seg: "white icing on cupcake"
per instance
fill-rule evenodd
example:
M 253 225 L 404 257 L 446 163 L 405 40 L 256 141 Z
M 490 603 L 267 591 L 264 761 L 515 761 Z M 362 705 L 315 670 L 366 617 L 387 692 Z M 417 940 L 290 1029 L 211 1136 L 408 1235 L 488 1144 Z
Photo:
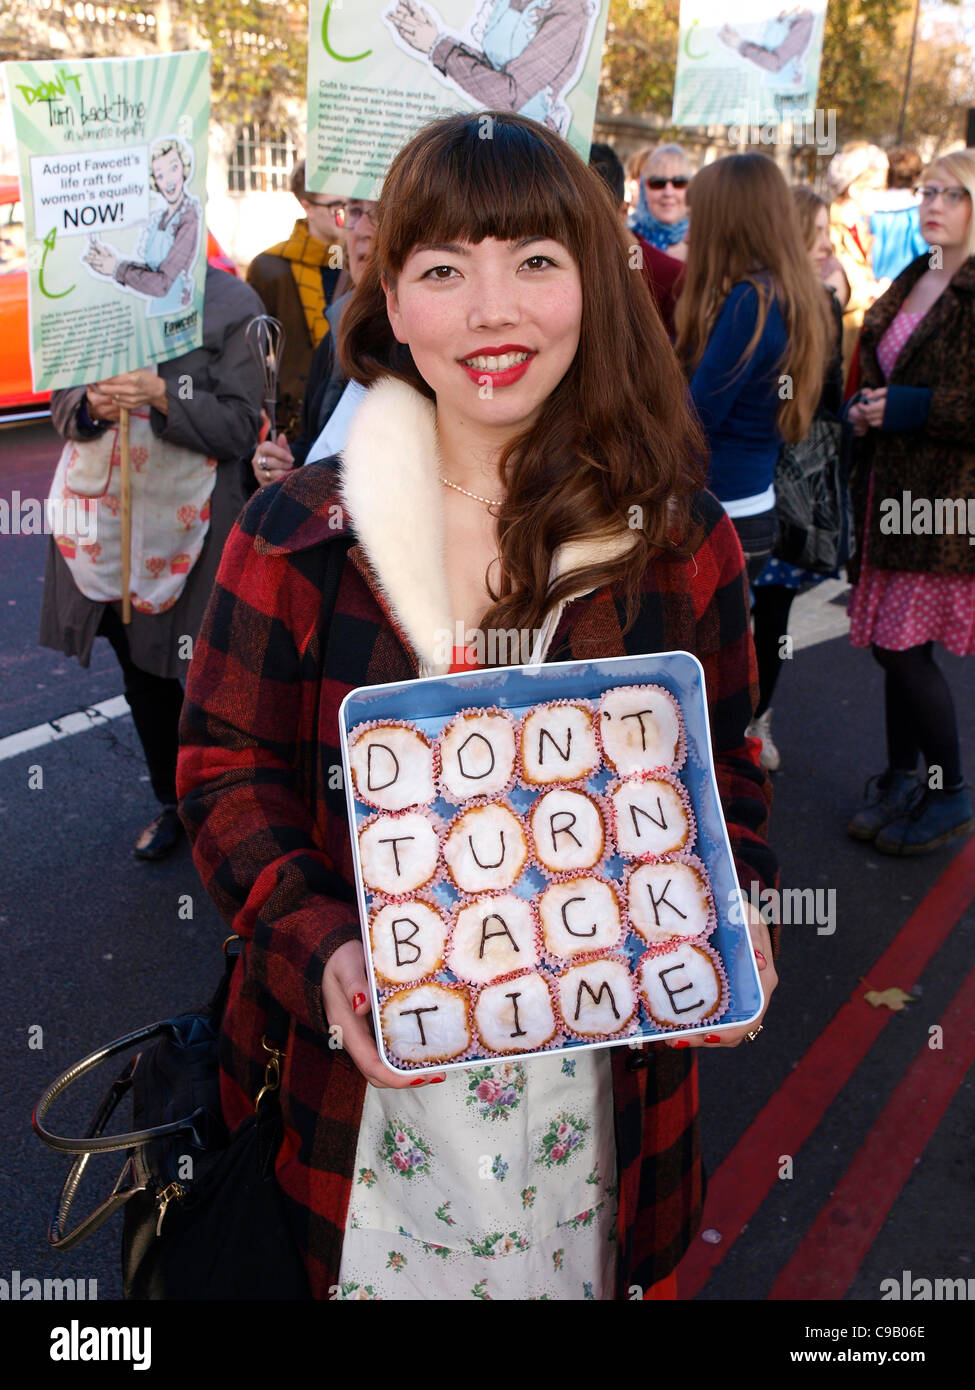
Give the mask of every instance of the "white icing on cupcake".
M 613 949 L 618 943 L 623 932 L 619 901 L 613 887 L 601 879 L 587 875 L 552 884 L 543 891 L 537 902 L 545 949 L 556 957 L 571 959 L 578 955 Z
M 377 974 L 390 984 L 407 984 L 421 979 L 436 972 L 442 966 L 447 932 L 446 924 L 440 914 L 429 904 L 419 899 L 400 904 L 386 904 L 372 916 L 370 935 L 373 963 Z
M 570 968 L 557 978 L 560 1013 L 569 1030 L 583 1037 L 601 1037 L 620 1032 L 628 1026 L 637 1010 L 638 1000 L 634 981 L 626 964 L 620 960 L 611 958 L 584 962 Z
M 437 872 L 439 849 L 437 832 L 431 820 L 421 812 L 408 812 L 395 816 L 380 816 L 363 826 L 359 836 L 359 852 L 363 879 L 367 887 L 382 894 L 393 896 L 411 893 L 430 881 Z
M 605 845 L 605 831 L 602 816 L 596 803 L 587 793 L 567 788 L 556 788 L 543 794 L 533 805 L 530 812 L 530 823 L 536 856 L 542 866 L 554 872 L 571 872 L 594 867 L 603 856 Z
M 428 740 L 418 731 L 401 724 L 389 723 L 363 731 L 350 746 L 350 761 L 354 792 L 359 800 L 383 810 L 395 812 L 414 806 L 430 804 L 435 795 L 433 776 L 433 749 Z
M 721 1014 L 722 982 L 712 959 L 705 951 L 687 942 L 681 942 L 671 951 L 645 956 L 639 964 L 637 972 L 640 992 L 650 1015 L 658 1024 L 670 1026 L 694 1024 Z
M 599 734 L 605 758 L 620 776 L 674 766 L 677 760 L 681 736 L 681 718 L 676 701 L 668 693 L 657 687 L 619 687 L 605 693 L 600 701 L 597 714 Z
M 704 933 L 713 922 L 711 895 L 703 872 L 693 865 L 675 862 L 638 865 L 629 876 L 627 882 L 627 911 L 631 925 L 649 944 L 660 943 L 675 937 L 691 938 Z
M 446 961 L 448 968 L 456 975 L 475 984 L 485 984 L 513 971 L 534 968 L 539 962 L 535 921 L 528 901 L 511 893 L 495 896 L 483 897 L 459 910 L 452 931 Z
M 427 983 L 411 989 L 402 989 L 385 999 L 381 1006 L 382 1029 L 388 1053 L 397 1060 L 416 1063 L 433 1063 L 451 1060 L 467 1050 L 472 1040 L 469 1018 L 469 992 L 462 986 L 448 986 L 436 983 Z
M 524 828 L 513 812 L 502 802 L 473 807 L 453 821 L 444 843 L 444 858 L 453 881 L 462 892 L 473 894 L 504 890 L 512 886 L 519 876 L 528 858 L 528 847 Z
M 487 1048 L 498 1053 L 526 1052 L 542 1047 L 555 1036 L 558 1026 L 548 985 L 540 973 L 532 973 L 486 986 L 479 993 L 475 1006 L 475 1023 L 481 1039 Z
M 618 851 L 623 856 L 634 858 L 656 857 L 674 853 L 689 846 L 691 836 L 691 828 L 683 799 L 671 783 L 661 779 L 634 778 L 611 789 L 610 797 L 614 810 L 615 838 Z
M 523 720 L 521 731 L 521 749 L 523 776 L 525 782 L 537 785 L 580 781 L 596 770 L 600 761 L 591 712 L 585 706 L 552 704 L 535 707 Z
M 456 802 L 476 796 L 489 797 L 497 796 L 507 787 L 513 777 L 516 752 L 514 724 L 508 716 L 496 713 L 462 712 L 451 721 L 440 736 L 440 786 L 445 795 Z

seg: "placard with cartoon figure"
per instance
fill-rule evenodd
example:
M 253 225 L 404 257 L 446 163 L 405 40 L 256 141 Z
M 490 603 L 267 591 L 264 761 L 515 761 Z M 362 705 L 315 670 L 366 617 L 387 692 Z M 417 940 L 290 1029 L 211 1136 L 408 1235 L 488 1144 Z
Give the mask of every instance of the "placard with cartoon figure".
M 206 269 L 204 215 L 209 103 L 209 53 L 201 52 L 124 59 L 4 64 L 4 72 L 17 141 L 27 242 L 31 362 L 35 392 L 101 380 L 180 356 L 201 344 L 203 295 Z
M 681 0 L 679 37 L 672 120 L 675 127 L 722 124 L 737 126 L 804 121 L 811 124 L 816 104 L 827 0 L 807 0 L 790 8 L 765 0 L 739 0 L 729 24 L 729 9 L 718 0 Z
M 396 152 L 427 122 L 449 112 L 492 109 L 513 111 L 537 120 L 562 134 L 584 158 L 588 158 L 609 0 L 405 0 L 310 0 L 309 21 L 307 185 L 310 189 L 361 198 L 376 198 L 384 173 Z

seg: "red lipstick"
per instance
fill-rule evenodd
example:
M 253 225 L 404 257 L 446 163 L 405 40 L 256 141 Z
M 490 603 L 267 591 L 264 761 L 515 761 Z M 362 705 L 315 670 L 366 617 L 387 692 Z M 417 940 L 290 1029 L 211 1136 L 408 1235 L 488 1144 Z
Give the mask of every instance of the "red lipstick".
M 515 364 L 502 370 L 492 371 L 471 366 L 463 359 L 459 359 L 459 364 L 472 380 L 479 385 L 489 384 L 492 388 L 505 386 L 515 383 L 524 375 L 536 354 L 524 345 L 514 344 L 481 347 L 468 354 L 468 358 L 485 357 L 500 357 L 510 353 L 528 354 L 523 362 Z

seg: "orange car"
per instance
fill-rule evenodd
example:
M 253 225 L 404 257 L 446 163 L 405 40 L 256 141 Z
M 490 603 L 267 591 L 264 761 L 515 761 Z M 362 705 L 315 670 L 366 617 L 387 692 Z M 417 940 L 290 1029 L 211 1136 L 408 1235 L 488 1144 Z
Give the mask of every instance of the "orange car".
M 25 231 L 18 179 L 14 176 L 0 175 L 0 350 L 0 422 L 44 417 L 48 412 L 49 392 L 37 393 L 33 392 L 29 353 L 28 300 Z M 225 254 L 213 235 L 207 231 L 207 258 L 211 265 L 237 275 L 237 268 Z

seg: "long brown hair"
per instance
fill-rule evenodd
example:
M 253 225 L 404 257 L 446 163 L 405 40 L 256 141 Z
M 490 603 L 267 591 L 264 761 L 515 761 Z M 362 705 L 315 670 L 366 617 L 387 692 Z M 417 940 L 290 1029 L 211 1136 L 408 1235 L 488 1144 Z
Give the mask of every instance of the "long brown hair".
M 806 435 L 821 395 L 829 329 L 828 311 L 804 246 L 797 210 L 783 176 L 772 160 L 760 153 L 727 156 L 699 170 L 688 187 L 691 227 L 684 285 L 675 314 L 677 353 L 690 373 L 700 361 L 723 303 L 735 284 L 749 282 L 759 296 L 755 330 L 732 374 L 744 367 L 762 336 L 773 298 L 777 301 L 785 326 L 788 342 L 778 370 L 792 383 L 777 409 L 777 424 L 785 441 L 795 443 Z
M 383 184 L 372 255 L 342 319 L 339 348 L 342 364 L 351 378 L 367 386 L 387 374 L 400 378 L 432 399 L 435 395 L 418 372 L 408 347 L 395 341 L 388 319 L 381 276 L 393 285 L 417 244 L 546 236 L 564 243 L 579 267 L 583 296 L 580 343 L 569 370 L 545 403 L 535 423 L 504 449 L 500 463 L 506 494 L 498 516 L 500 579 L 482 623 L 490 628 L 531 630 L 540 627 L 547 610 L 578 586 L 624 585 L 628 623 L 634 621 L 642 579 L 653 556 L 682 554 L 692 535 L 691 499 L 703 482 L 704 443 L 686 404 L 684 380 L 638 266 L 631 265 L 627 240 L 605 184 L 560 137 L 531 120 L 504 111 L 446 117 L 425 127 L 395 158 Z M 567 541 L 616 536 L 637 518 L 633 549 L 622 558 L 590 566 L 549 586 L 551 556 Z

